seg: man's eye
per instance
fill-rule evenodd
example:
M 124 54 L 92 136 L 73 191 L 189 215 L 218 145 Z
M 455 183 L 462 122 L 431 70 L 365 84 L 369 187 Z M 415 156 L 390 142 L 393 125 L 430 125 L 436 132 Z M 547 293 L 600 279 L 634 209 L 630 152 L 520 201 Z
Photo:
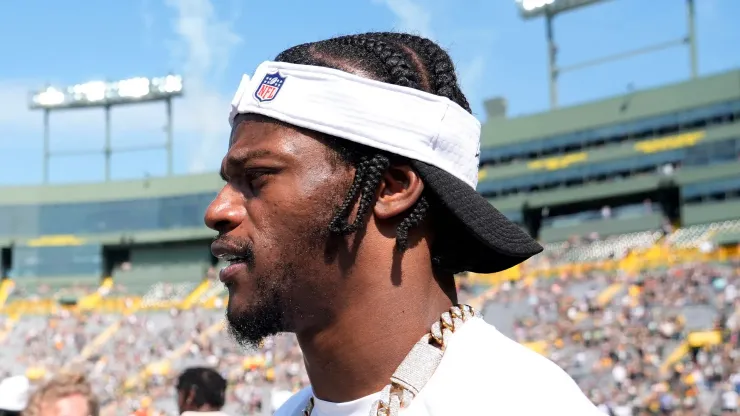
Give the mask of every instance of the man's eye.
M 266 175 L 267 177 L 267 173 L 263 171 L 247 171 L 244 176 L 247 181 L 253 182 L 262 180 Z
M 267 179 L 274 172 L 263 170 L 249 170 L 244 172 L 244 176 L 243 176 L 245 184 L 249 186 L 252 190 L 263 187 Z

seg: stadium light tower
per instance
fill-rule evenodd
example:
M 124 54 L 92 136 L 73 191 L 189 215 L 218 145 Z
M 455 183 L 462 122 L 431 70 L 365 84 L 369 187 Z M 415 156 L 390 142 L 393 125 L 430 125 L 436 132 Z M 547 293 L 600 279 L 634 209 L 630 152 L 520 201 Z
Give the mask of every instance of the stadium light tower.
M 153 78 L 140 77 L 112 82 L 94 81 L 63 88 L 48 86 L 43 90 L 32 92 L 30 100 L 29 109 L 43 111 L 43 145 L 44 151 L 43 176 L 44 184 L 49 182 L 49 162 L 52 155 L 50 148 L 50 112 L 64 109 L 103 108 L 105 116 L 105 145 L 103 151 L 105 158 L 105 179 L 110 181 L 110 167 L 113 150 L 111 144 L 111 107 L 158 101 L 163 101 L 166 105 L 166 140 L 164 145 L 158 145 L 120 149 L 116 151 L 138 151 L 165 148 L 167 155 L 167 171 L 170 176 L 173 172 L 173 128 L 172 99 L 183 95 L 183 81 L 180 75 L 168 75 L 163 77 Z M 87 152 L 75 151 L 71 152 L 56 152 L 55 154 L 77 155 L 91 153 Z
M 516 0 L 519 7 L 520 15 L 525 20 L 532 19 L 544 16 L 546 24 L 546 29 L 548 56 L 549 88 L 551 108 L 558 108 L 558 78 L 563 73 L 578 70 L 640 55 L 655 52 L 679 45 L 687 45 L 689 50 L 690 67 L 691 77 L 695 79 L 698 75 L 695 22 L 695 9 L 694 0 L 686 0 L 687 18 L 687 35 L 679 39 L 672 40 L 617 54 L 603 57 L 565 67 L 558 66 L 557 59 L 558 47 L 554 39 L 553 22 L 555 16 L 572 10 L 607 1 L 608 0 Z

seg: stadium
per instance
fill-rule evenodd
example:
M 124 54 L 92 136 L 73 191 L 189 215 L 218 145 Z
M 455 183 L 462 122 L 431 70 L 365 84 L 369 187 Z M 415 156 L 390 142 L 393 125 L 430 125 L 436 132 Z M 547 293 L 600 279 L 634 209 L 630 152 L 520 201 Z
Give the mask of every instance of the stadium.
M 460 275 L 460 294 L 504 333 L 564 367 L 595 403 L 642 409 L 644 414 L 662 414 L 665 396 L 675 399 L 671 406 L 691 414 L 712 414 L 726 408 L 727 393 L 740 391 L 740 144 L 740 69 L 532 115 L 508 118 L 504 98 L 486 101 L 487 120 L 483 127 L 478 191 L 505 215 L 543 243 L 546 251 L 524 264 L 494 275 Z M 107 414 L 126 414 L 143 409 L 153 414 L 175 412 L 173 377 L 189 365 L 206 364 L 217 367 L 230 381 L 227 411 L 233 414 L 262 414 L 274 399 L 307 384 L 301 353 L 293 337 L 277 336 L 259 350 L 243 352 L 224 334 L 223 309 L 228 295 L 216 277 L 220 265 L 208 248 L 215 234 L 203 224 L 203 213 L 223 184 L 216 173 L 197 175 L 160 177 L 105 183 L 0 188 L 0 283 L 0 378 L 21 373 L 37 383 L 64 369 L 81 368 L 90 376 Z

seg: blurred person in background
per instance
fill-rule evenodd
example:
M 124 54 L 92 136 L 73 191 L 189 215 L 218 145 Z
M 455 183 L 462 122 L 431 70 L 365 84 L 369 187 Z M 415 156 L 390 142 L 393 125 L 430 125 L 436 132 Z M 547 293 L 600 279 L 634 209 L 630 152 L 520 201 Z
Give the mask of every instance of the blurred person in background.
M 0 381 L 0 416 L 19 416 L 24 409 L 26 408 L 30 391 L 30 384 L 27 377 L 19 375 L 6 378 Z
M 178 378 L 176 386 L 177 394 L 177 403 L 180 414 L 184 416 L 225 415 L 221 410 L 225 403 L 227 383 L 225 379 L 216 371 L 210 368 L 201 367 L 187 368 Z
M 33 393 L 22 416 L 99 416 L 99 403 L 92 390 L 91 386 L 84 375 L 77 373 L 61 373 L 50 380 Z

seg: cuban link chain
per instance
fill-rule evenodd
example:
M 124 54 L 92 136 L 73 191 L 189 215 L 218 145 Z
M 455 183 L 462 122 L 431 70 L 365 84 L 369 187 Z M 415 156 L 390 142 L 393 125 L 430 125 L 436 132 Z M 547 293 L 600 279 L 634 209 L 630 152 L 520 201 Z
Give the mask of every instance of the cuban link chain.
M 441 315 L 439 320 L 432 325 L 430 332 L 424 335 L 414 346 L 396 370 L 391 378 L 390 382 L 381 392 L 380 398 L 373 403 L 370 410 L 369 416 L 398 416 L 401 409 L 407 407 L 432 376 L 440 363 L 448 342 L 454 332 L 460 328 L 469 319 L 479 315 L 470 305 L 459 304 L 452 307 Z M 311 416 L 314 406 L 314 399 L 312 395 L 303 411 L 301 416 Z

